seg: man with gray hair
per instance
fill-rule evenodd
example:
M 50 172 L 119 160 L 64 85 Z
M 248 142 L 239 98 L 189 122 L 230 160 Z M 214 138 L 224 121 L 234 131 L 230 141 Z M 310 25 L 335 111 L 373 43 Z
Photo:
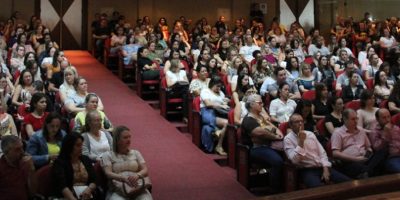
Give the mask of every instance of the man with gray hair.
M 331 181 L 331 180 L 336 183 L 352 180 L 350 178 L 331 168 L 331 164 L 325 151 L 313 132 L 304 130 L 304 120 L 302 116 L 298 114 L 294 114 L 289 118 L 289 123 L 291 130 L 284 138 L 284 150 L 289 160 L 299 168 L 298 172 L 303 182 L 308 188 L 321 186 Z
M 34 176 L 35 170 L 32 158 L 31 156 L 25 156 L 22 142 L 17 136 L 11 135 L 1 137 L 1 147 L 4 154 L 0 157 L 0 192 L 2 200 L 17 200 L 28 199 L 29 195 L 34 193 L 36 184 L 36 179 Z
M 376 167 L 380 164 L 382 160 L 381 156 L 374 154 L 370 142 L 364 129 L 357 126 L 358 119 L 357 114 L 354 110 L 350 109 L 345 109 L 343 115 L 344 125 L 334 131 L 331 138 L 333 157 L 340 160 L 341 162 L 338 167 L 341 172 L 353 178 L 365 178 L 374 174 Z
M 272 148 L 271 145 L 274 141 L 282 141 L 283 137 L 282 133 L 269 121 L 268 121 L 261 115 L 263 108 L 263 103 L 260 95 L 254 94 L 248 96 L 245 105 L 248 111 L 248 113 L 244 118 L 241 125 L 242 131 L 242 142 L 246 145 L 251 146 L 250 153 L 251 158 L 255 160 L 260 164 L 271 169 L 271 173 L 269 177 L 269 182 L 271 187 L 275 192 L 279 192 L 281 189 L 283 159 L 280 154 L 280 152 Z

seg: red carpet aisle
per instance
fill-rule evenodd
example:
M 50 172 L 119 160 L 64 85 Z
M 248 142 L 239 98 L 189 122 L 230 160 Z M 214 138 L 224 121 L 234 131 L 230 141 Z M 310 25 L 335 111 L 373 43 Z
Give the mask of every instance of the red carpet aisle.
M 148 165 L 153 183 L 153 196 L 155 200 L 164 199 L 168 200 L 175 199 L 183 199 L 187 200 L 192 199 L 206 200 L 215 199 L 247 199 L 255 197 L 239 184 L 232 176 L 225 174 L 224 170 L 193 145 L 189 139 L 178 131 L 175 127 L 166 120 L 160 116 L 159 112 L 150 107 L 147 103 L 138 97 L 135 92 L 130 89 L 122 82 L 86 51 L 66 51 L 65 54 L 73 65 L 78 69 L 79 75 L 83 76 L 87 79 L 89 86 L 89 91 L 97 93 L 101 98 L 105 107 L 105 112 L 114 125 L 125 124 L 133 131 L 133 147 L 141 151 Z

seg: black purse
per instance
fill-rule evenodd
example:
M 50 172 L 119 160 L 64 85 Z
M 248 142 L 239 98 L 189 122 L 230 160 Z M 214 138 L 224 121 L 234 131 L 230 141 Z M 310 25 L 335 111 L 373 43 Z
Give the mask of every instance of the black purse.
M 226 109 L 218 107 L 219 108 L 214 108 L 215 113 L 217 117 L 228 119 L 228 114 L 230 110 L 231 109 Z

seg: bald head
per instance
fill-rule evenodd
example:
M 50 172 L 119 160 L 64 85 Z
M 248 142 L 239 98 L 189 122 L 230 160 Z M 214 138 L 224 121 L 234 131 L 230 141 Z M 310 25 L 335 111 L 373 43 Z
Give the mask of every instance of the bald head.
M 381 108 L 377 110 L 375 114 L 376 119 L 380 125 L 382 127 L 389 123 L 390 123 L 391 119 L 391 116 L 389 110 L 385 108 Z

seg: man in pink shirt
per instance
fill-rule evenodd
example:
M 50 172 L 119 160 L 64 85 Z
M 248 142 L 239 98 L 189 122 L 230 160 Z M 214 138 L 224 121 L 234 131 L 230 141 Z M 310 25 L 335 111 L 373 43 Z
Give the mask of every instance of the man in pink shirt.
M 365 130 L 360 127 L 357 127 L 357 123 L 358 119 L 357 114 L 354 110 L 350 109 L 346 109 L 343 114 L 344 125 L 333 132 L 331 139 L 333 157 L 340 161 L 339 168 L 341 172 L 353 178 L 365 178 L 374 174 L 375 168 L 385 159 L 379 154 L 373 154 L 370 142 L 365 132 Z
M 400 173 L 400 129 L 398 126 L 391 124 L 391 117 L 390 113 L 388 109 L 383 108 L 378 110 L 375 115 L 378 122 L 378 127 L 370 133 L 369 137 L 373 146 L 374 150 L 378 153 L 384 154 L 385 158 L 388 152 L 389 156 L 386 161 L 385 166 L 387 172 L 394 173 Z
M 313 132 L 307 131 L 304 130 L 304 121 L 301 115 L 297 114 L 293 114 L 289 120 L 289 124 L 292 131 L 287 134 L 284 139 L 284 149 L 287 156 L 292 163 L 301 168 L 299 169 L 299 173 L 303 183 L 308 187 L 317 187 L 323 185 L 331 180 L 336 183 L 341 182 L 352 180 L 351 179 L 332 168 L 325 151 Z

